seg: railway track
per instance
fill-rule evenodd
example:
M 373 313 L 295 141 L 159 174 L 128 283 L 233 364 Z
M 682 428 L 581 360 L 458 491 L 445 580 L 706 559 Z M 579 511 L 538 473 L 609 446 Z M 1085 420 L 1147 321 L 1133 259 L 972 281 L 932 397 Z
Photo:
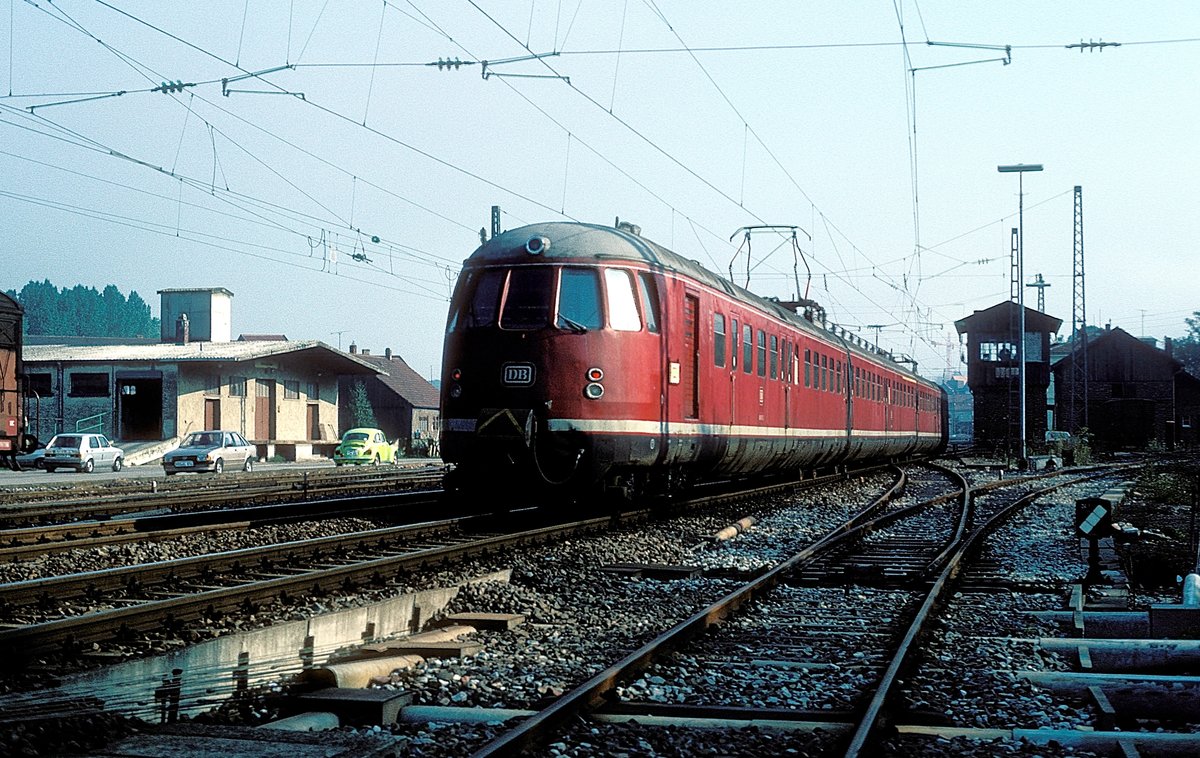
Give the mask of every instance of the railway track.
M 588 726 L 568 727 L 580 715 L 593 714 L 599 722 L 632 718 L 643 724 L 714 725 L 723 718 L 732 726 L 788 722 L 791 729 L 800 722 L 849 736 L 849 755 L 861 755 L 873 743 L 878 725 L 889 718 L 894 686 L 969 551 L 1009 515 L 1039 495 L 1079 479 L 1058 475 L 1059 481 L 1032 491 L 1027 480 L 989 487 L 998 495 L 1004 486 L 1031 491 L 1014 493 L 970 530 L 972 490 L 963 480 L 955 493 L 947 492 L 912 505 L 889 509 L 877 503 L 814 544 L 643 646 L 479 749 L 477 756 L 508 755 L 556 740 L 568 744 L 587 739 Z M 877 572 L 890 586 L 907 577 L 905 589 L 857 588 L 855 602 L 844 602 L 848 585 L 806 588 L 795 583 L 804 570 L 822 564 L 828 569 L 854 561 L 848 543 L 859 545 L 858 559 L 882 566 L 890 559 L 899 570 Z M 717 677 L 718 685 L 702 696 L 691 686 L 683 696 L 672 690 L 674 672 L 720 671 L 734 659 L 738 668 L 772 672 L 773 686 L 757 675 L 740 693 L 737 681 Z M 913 552 L 898 523 L 918 516 L 924 525 L 926 542 Z M 698 703 L 649 704 L 635 701 L 637 693 L 656 688 L 666 698 L 700 699 Z M 849 690 L 820 686 L 830 670 L 849 675 Z M 745 605 L 747 609 L 715 634 L 700 634 L 725 621 Z M 829 585 L 844 570 L 817 571 Z M 840 699 L 818 698 L 820 690 L 842 692 Z M 936 550 L 928 549 L 929 537 L 940 525 Z M 954 497 L 958 505 L 945 514 L 947 498 Z M 830 553 L 839 553 L 842 563 L 827 560 Z M 913 578 L 917 573 L 924 577 L 925 590 Z M 730 701 L 715 692 L 735 692 Z M 871 533 L 884 535 L 883 539 L 863 539 Z M 853 654 L 846 649 L 846 637 L 854 644 Z M 892 548 L 881 553 L 881 541 Z M 748 708 L 734 703 L 755 702 Z M 746 664 L 747 650 L 754 659 Z
M 356 493 L 392 492 L 417 487 L 440 486 L 443 469 L 372 468 L 363 469 L 316 469 L 300 471 L 238 473 L 220 477 L 173 478 L 169 484 L 155 479 L 112 482 L 102 487 L 84 485 L 67 488 L 0 490 L 0 528 L 9 529 L 74 521 L 107 519 L 128 514 L 163 511 L 175 512 L 250 504 L 264 504 L 322 497 L 342 497 Z
M 427 566 L 451 564 L 478 555 L 582 535 L 642 522 L 656 515 L 647 509 L 560 524 L 530 523 L 508 516 L 502 530 L 488 517 L 469 517 L 180 559 L 0 585 L 0 653 L 19 650 L 26 654 L 73 654 L 93 644 L 132 639 L 147 632 L 183 633 L 188 627 L 221 616 L 305 596 L 367 586 L 382 589 L 403 580 L 405 574 Z M 799 482 L 782 482 L 719 495 L 706 495 L 681 504 L 677 508 L 702 509 L 723 498 L 737 500 L 800 487 L 810 487 L 845 478 L 841 473 Z M 259 506 L 260 512 L 297 519 L 295 505 Z M 434 504 L 428 493 L 412 493 L 406 509 L 411 511 Z M 159 524 L 195 518 L 192 514 L 152 517 Z M 360 499 L 349 499 L 358 513 L 362 509 Z M 312 508 L 325 507 L 327 502 L 317 501 Z
M 54 552 L 143 541 L 161 540 L 198 532 L 245 528 L 266 524 L 295 522 L 309 519 L 351 516 L 371 516 L 392 519 L 412 519 L 412 513 L 434 506 L 439 500 L 440 490 L 416 490 L 388 493 L 300 500 L 285 503 L 240 506 L 211 510 L 194 509 L 176 513 L 154 513 L 96 521 L 84 521 L 0 530 L 0 561 L 27 559 Z

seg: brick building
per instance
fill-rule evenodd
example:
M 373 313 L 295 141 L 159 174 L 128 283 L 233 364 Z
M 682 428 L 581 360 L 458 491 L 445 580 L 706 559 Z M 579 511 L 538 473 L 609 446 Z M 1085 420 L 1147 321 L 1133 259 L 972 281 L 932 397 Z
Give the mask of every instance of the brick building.
M 415 451 L 431 452 L 429 445 L 438 441 L 440 429 L 439 420 L 440 397 L 437 389 L 407 364 L 401 357 L 387 348 L 383 355 L 373 355 L 367 350 L 359 351 L 356 345 L 350 345 L 350 355 L 359 361 L 376 369 L 378 373 L 373 376 L 344 376 L 341 381 L 339 393 L 342 399 L 339 411 L 339 425 L 343 433 L 354 425 L 349 399 L 355 383 L 362 382 L 379 428 L 392 440 L 400 440 L 400 451 L 411 454 Z
M 954 322 L 958 333 L 968 335 L 967 380 L 973 401 L 974 439 L 977 447 L 1020 455 L 1019 375 L 1020 371 L 1017 337 L 1020 313 L 1018 303 L 1005 301 Z M 1026 307 L 1024 343 L 1026 384 L 1026 440 L 1032 450 L 1042 444 L 1047 426 L 1047 390 L 1050 380 L 1050 335 L 1058 330 L 1063 322 L 1059 319 Z
M 1194 445 L 1199 441 L 1196 426 L 1200 419 L 1200 380 L 1187 373 L 1171 354 L 1168 341 L 1166 351 L 1137 338 L 1119 328 L 1112 328 L 1089 340 L 1087 352 L 1088 395 L 1087 426 L 1101 446 L 1111 449 L 1126 448 L 1144 448 L 1152 442 L 1168 446 L 1177 444 Z M 1054 363 L 1053 371 L 1057 387 L 1067 386 L 1075 358 L 1072 352 Z M 1061 402 L 1056 410 L 1062 428 L 1078 428 L 1084 426 L 1081 407 L 1076 408 L 1077 419 L 1070 418 L 1070 408 Z

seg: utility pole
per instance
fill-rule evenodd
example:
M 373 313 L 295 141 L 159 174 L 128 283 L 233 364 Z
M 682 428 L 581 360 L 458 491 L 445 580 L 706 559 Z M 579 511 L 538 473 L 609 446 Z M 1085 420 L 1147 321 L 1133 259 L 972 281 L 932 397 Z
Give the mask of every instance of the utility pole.
M 1050 287 L 1051 283 L 1045 282 L 1042 274 L 1038 272 L 1034 283 L 1025 284 L 1026 287 L 1035 288 L 1038 290 L 1037 301 L 1037 310 L 1045 314 L 1045 296 L 1044 292 L 1045 288 Z
M 350 330 L 341 330 L 337 331 L 330 332 L 330 335 L 337 335 L 338 339 L 338 346 L 339 352 L 342 348 L 342 335 Z

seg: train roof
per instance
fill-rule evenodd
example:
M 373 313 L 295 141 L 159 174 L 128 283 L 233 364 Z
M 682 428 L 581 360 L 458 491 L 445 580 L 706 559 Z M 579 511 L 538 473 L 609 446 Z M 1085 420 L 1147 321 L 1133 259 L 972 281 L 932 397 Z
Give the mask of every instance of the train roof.
M 525 247 L 532 238 L 543 237 L 550 243 L 536 254 L 538 258 L 561 261 L 592 258 L 598 261 L 631 261 L 645 264 L 651 269 L 675 272 L 698 281 L 808 332 L 842 344 L 862 357 L 887 364 L 897 371 L 921 379 L 915 372 L 890 358 L 886 353 L 874 351 L 840 335 L 799 315 L 780 302 L 764 298 L 708 270 L 695 260 L 689 259 L 626 229 L 602 225 L 573 222 L 546 222 L 528 225 L 503 232 L 477 248 L 466 261 L 468 267 L 519 262 L 528 263 L 534 256 Z

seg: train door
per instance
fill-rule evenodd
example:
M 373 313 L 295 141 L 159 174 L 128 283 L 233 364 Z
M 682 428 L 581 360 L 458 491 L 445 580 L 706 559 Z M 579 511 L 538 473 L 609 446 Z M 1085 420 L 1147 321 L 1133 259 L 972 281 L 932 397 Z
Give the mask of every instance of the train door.
M 728 422 L 731 426 L 737 423 L 737 384 L 736 380 L 739 364 L 740 336 L 740 320 L 735 314 L 731 320 L 729 352 L 729 397 Z
M 683 345 L 682 345 L 679 383 L 682 393 L 681 409 L 685 418 L 696 419 L 699 415 L 699 298 L 692 294 L 685 294 L 684 303 L 682 331 Z

